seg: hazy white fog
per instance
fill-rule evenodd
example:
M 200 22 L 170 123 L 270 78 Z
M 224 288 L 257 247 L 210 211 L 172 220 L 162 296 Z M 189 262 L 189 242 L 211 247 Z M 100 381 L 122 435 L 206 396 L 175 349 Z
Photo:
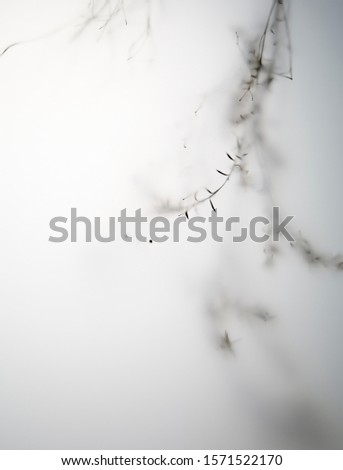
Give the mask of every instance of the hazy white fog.
M 162 204 L 178 205 L 184 196 L 204 186 L 215 187 L 221 180 L 215 169 L 227 166 L 226 151 L 234 151 L 231 121 L 246 68 L 242 54 L 244 39 L 262 31 L 271 2 L 264 0 L 178 0 L 124 1 L 125 8 L 101 31 L 113 5 L 82 27 L 101 1 L 0 0 L 0 50 L 18 42 L 0 57 L 0 194 L 1 202 L 0 267 L 0 448 L 5 449 L 55 448 L 118 449 L 342 448 L 343 425 L 342 332 L 343 273 L 310 264 L 283 242 L 272 266 L 266 267 L 265 245 L 253 243 L 124 243 L 49 243 L 49 220 L 58 215 L 69 217 L 71 206 L 89 218 L 117 216 L 124 206 L 131 212 L 140 206 L 147 215 L 158 215 Z M 272 198 L 285 214 L 295 214 L 294 231 L 300 230 L 319 250 L 332 255 L 343 251 L 341 128 L 342 92 L 341 35 L 342 2 L 291 1 L 290 24 L 293 48 L 294 81 L 276 78 L 264 105 L 263 132 L 269 151 L 260 156 L 270 177 Z M 220 215 L 260 216 L 268 201 L 256 173 L 251 171 L 247 188 L 236 177 L 215 200 Z M 226 329 L 234 341 L 234 355 L 220 348 L 220 338 Z M 262 322 L 253 312 L 268 310 L 274 320 Z M 198 212 L 209 216 L 207 205 Z

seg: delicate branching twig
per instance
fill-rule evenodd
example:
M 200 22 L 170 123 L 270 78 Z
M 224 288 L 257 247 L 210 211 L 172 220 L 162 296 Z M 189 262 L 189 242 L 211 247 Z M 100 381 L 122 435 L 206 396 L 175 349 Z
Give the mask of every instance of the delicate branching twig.
M 313 247 L 308 240 L 304 238 L 300 233 L 299 235 L 294 237 L 296 242 L 291 242 L 290 245 L 292 248 L 300 252 L 306 261 L 310 264 L 316 265 L 320 265 L 328 268 L 332 268 L 340 270 L 343 270 L 343 256 L 338 254 L 338 255 L 331 256 L 320 252 Z
M 276 63 L 278 56 L 278 48 L 281 43 L 280 21 L 285 23 L 287 48 L 289 55 L 289 61 L 291 64 L 289 31 L 284 2 L 280 0 L 273 0 L 264 29 L 259 38 L 254 40 L 248 45 L 249 55 L 247 60 L 250 76 L 248 80 L 243 80 L 244 86 L 244 90 L 238 99 L 239 108 L 243 106 L 244 98 L 249 94 L 251 103 L 247 110 L 245 103 L 243 110 L 240 110 L 238 119 L 233 122 L 237 125 L 245 124 L 248 128 L 241 130 L 242 138 L 237 138 L 237 152 L 234 156 L 242 162 L 233 165 L 228 173 L 221 170 L 216 170 L 222 175 L 226 177 L 224 181 L 216 190 L 212 191 L 207 189 L 209 195 L 201 198 L 197 197 L 198 192 L 193 195 L 194 201 L 186 206 L 184 213 L 188 212 L 196 206 L 209 200 L 212 210 L 214 210 L 213 199 L 226 185 L 230 179 L 234 169 L 237 167 L 243 170 L 243 160 L 248 156 L 247 148 L 251 147 L 248 136 L 250 133 L 250 126 L 254 123 L 257 130 L 258 126 L 257 121 L 261 112 L 262 104 L 262 95 L 257 99 L 253 99 L 257 88 L 263 86 L 268 89 L 275 75 L 288 76 L 276 70 Z M 270 58 L 267 57 L 267 40 L 271 35 L 276 38 L 272 43 L 272 53 Z M 230 154 L 226 154 L 232 161 L 236 161 Z M 236 35 L 237 45 L 239 45 L 239 37 L 237 32 Z M 290 75 L 292 72 L 292 67 L 290 67 Z M 196 112 L 201 108 L 202 102 Z M 258 136 L 258 130 L 254 133 Z M 292 75 L 287 77 L 292 79 Z
M 15 46 L 19 45 L 20 43 L 21 42 L 17 42 L 13 43 L 4 48 L 2 52 L 0 52 L 0 57 L 4 55 L 8 50 Z
M 190 205 L 188 205 L 186 210 L 184 214 L 188 213 L 191 209 L 203 203 L 208 201 L 210 203 L 212 210 L 216 211 L 215 207 L 212 200 L 222 189 L 229 181 L 232 175 L 235 168 L 242 168 L 240 164 L 234 163 L 231 167 L 228 173 L 222 171 L 217 169 L 216 171 L 223 176 L 225 176 L 223 183 L 213 191 L 207 188 L 205 188 L 208 194 L 207 196 L 198 199 L 198 193 L 196 193 L 192 196 L 194 200 Z M 227 155 L 230 159 L 234 161 L 232 157 L 228 153 Z M 186 200 L 189 196 L 183 199 Z
M 129 51 L 129 55 L 127 60 L 131 60 L 132 59 L 141 51 L 149 37 L 151 33 L 151 24 L 150 15 L 148 15 L 148 17 L 146 21 L 146 26 L 144 31 L 132 45 Z
M 105 22 L 99 29 L 105 29 L 107 26 L 116 15 L 121 11 L 122 11 L 125 23 L 127 26 L 127 21 L 124 4 L 124 0 L 118 0 L 116 6 L 115 6 Z

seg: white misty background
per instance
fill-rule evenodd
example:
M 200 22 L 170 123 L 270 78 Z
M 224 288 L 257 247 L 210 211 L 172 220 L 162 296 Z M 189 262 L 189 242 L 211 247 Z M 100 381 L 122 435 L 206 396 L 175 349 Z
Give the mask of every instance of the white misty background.
M 185 449 L 272 448 L 341 448 L 343 431 L 342 330 L 342 273 L 307 263 L 283 241 L 271 267 L 266 265 L 265 245 L 253 243 L 140 243 L 48 243 L 50 218 L 60 215 L 68 217 L 72 206 L 89 218 L 117 216 L 124 206 L 131 212 L 140 207 L 147 215 L 160 215 L 162 208 L 178 206 L 184 196 L 204 186 L 217 185 L 221 180 L 214 170 L 230 164 L 224 153 L 234 151 L 234 131 L 231 120 L 242 87 L 241 79 L 250 75 L 244 60 L 244 40 L 262 32 L 272 2 L 263 0 L 178 0 L 124 1 L 125 11 L 120 10 L 102 30 L 114 3 L 109 2 L 97 18 L 87 21 L 101 2 L 36 0 L 0 1 L 0 49 L 15 44 L 0 57 L 0 162 L 1 223 L 0 370 L 0 445 L 2 449 L 87 448 Z M 321 251 L 333 255 L 342 251 L 341 180 L 342 67 L 340 54 L 342 2 L 292 1 L 289 16 L 293 53 L 294 81 L 277 77 L 264 99 L 261 126 L 268 151 L 262 165 L 270 178 L 273 200 L 285 213 L 295 215 L 294 226 Z M 215 199 L 219 215 L 248 217 L 263 214 L 265 196 L 256 164 L 245 186 L 235 177 Z M 234 342 L 234 355 L 220 347 L 225 330 Z M 265 322 L 254 313 L 267 310 L 274 319 Z M 210 215 L 210 207 L 203 206 L 194 214 Z

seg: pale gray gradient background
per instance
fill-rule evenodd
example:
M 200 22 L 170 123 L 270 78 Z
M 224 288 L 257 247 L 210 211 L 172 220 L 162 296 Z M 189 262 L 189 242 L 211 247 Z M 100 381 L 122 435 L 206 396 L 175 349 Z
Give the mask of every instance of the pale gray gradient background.
M 274 268 L 265 269 L 263 247 L 252 243 L 222 246 L 210 241 L 197 244 L 49 243 L 49 220 L 56 215 L 68 216 L 72 206 L 88 217 L 118 215 L 123 206 L 156 215 L 161 200 L 176 204 L 184 195 L 203 185 L 216 184 L 214 169 L 222 163 L 232 137 L 228 117 L 244 68 L 234 31 L 259 32 L 265 20 L 270 2 L 247 0 L 151 0 L 151 33 L 141 49 L 134 41 L 144 32 L 148 3 L 126 2 L 127 28 L 120 14 L 100 37 L 97 21 L 72 41 L 88 10 L 87 1 L 0 0 L 0 47 L 19 41 L 27 41 L 7 51 L 0 61 L 0 196 L 1 200 L 0 291 L 0 448 L 5 449 L 108 449 L 343 448 L 342 326 L 343 278 L 339 273 L 309 266 L 284 243 Z M 291 26 L 295 81 L 277 79 L 268 98 L 265 134 L 280 159 L 271 166 L 273 193 L 283 212 L 296 215 L 296 226 L 320 249 L 333 254 L 343 250 L 342 199 L 342 71 L 341 58 L 343 1 L 292 1 Z M 234 316 L 218 327 L 206 310 L 227 290 L 234 305 L 264 305 L 277 317 L 267 325 Z M 241 188 L 236 182 L 215 201 L 223 215 L 257 215 L 263 195 Z M 220 351 L 217 337 L 226 327 L 236 339 L 235 358 Z M 195 120 L 194 110 L 204 102 Z

